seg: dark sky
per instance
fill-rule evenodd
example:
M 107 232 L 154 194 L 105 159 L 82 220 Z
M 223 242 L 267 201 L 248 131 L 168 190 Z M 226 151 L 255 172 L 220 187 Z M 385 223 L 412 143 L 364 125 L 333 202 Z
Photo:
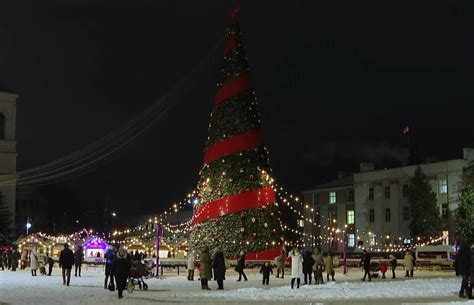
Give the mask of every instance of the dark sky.
M 459 158 L 463 147 L 474 146 L 472 119 L 474 106 L 474 6 L 471 1 L 261 1 L 242 1 L 240 22 L 263 116 L 265 139 L 271 155 L 276 180 L 295 192 L 335 177 L 337 172 L 354 170 L 360 161 L 374 161 L 381 167 L 403 162 L 406 155 L 406 141 L 400 130 L 409 123 L 413 129 L 412 139 L 422 155 L 430 159 Z M 195 187 L 201 164 L 209 116 L 214 98 L 218 67 L 222 58 L 222 45 L 216 50 L 211 50 L 224 35 L 232 2 L 222 0 L 190 1 L 130 0 L 126 1 L 82 0 L 1 0 L 0 5 L 0 78 L 20 95 L 17 115 L 18 169 L 22 170 L 56 159 L 76 150 L 112 131 L 154 102 L 197 65 L 204 61 L 188 82 L 171 94 L 175 105 L 166 116 L 106 165 L 87 175 L 61 184 L 78 197 L 79 202 L 107 200 L 119 210 L 134 207 L 135 213 L 156 212 Z

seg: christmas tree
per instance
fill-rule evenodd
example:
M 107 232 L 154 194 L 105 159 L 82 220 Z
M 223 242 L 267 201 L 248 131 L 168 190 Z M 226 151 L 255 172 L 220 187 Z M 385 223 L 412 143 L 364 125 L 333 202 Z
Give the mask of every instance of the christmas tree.
M 231 15 L 231 23 L 227 29 L 226 42 L 224 48 L 224 60 L 220 73 L 214 109 L 211 114 L 208 139 L 206 145 L 203 167 L 201 171 L 198 186 L 200 199 L 194 210 L 191 238 L 192 247 L 197 250 L 208 245 L 211 250 L 219 246 L 227 256 L 235 256 L 244 251 L 249 259 L 272 259 L 280 253 L 284 238 L 277 205 L 267 150 L 263 144 L 260 116 L 258 111 L 256 98 L 240 30 L 237 22 L 238 8 L 233 8 Z

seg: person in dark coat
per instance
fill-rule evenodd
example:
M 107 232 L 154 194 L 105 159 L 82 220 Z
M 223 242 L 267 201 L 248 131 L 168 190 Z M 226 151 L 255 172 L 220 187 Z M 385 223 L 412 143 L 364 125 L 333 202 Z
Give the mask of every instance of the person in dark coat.
M 273 274 L 272 268 L 269 262 L 265 262 L 265 263 L 261 268 L 260 273 L 262 273 L 263 277 L 262 284 L 265 285 L 269 285 L 269 282 L 270 274 Z
M 111 272 L 115 278 L 116 288 L 118 292 L 118 297 L 119 299 L 123 298 L 123 292 L 126 288 L 127 281 L 131 265 L 130 258 L 128 255 L 126 250 L 122 247 L 121 247 L 116 254 L 115 258 L 112 264 L 112 268 Z
M 4 251 L 0 249 L 0 266 L 2 269 L 3 271 L 4 269 Z
M 12 254 L 13 252 L 11 248 L 6 251 L 6 265 L 7 265 L 9 270 L 11 269 L 12 265 Z
M 461 276 L 462 278 L 461 285 L 459 293 L 459 297 L 465 298 L 467 294 L 468 283 L 471 267 L 471 257 L 470 250 L 468 246 L 463 245 L 456 256 L 455 261 L 455 270 L 456 276 Z
M 237 267 L 236 265 L 235 271 L 238 272 L 239 276 L 238 280 L 236 281 L 241 281 L 242 276 L 244 277 L 244 281 L 246 281 L 248 280 L 245 273 L 244 274 L 245 262 L 245 255 L 244 251 L 240 251 L 240 256 L 237 262 Z
M 21 255 L 19 251 L 15 248 L 11 255 L 11 265 L 12 271 L 16 271 L 17 267 L 18 267 L 18 263 L 21 257 Z
M 48 254 L 47 261 L 48 267 L 49 269 L 48 276 L 51 276 L 54 264 L 54 259 L 49 255 Z
M 211 258 L 209 252 L 209 248 L 206 246 L 204 246 L 199 256 L 200 262 L 200 272 L 201 288 L 204 290 L 211 290 L 208 286 L 208 281 L 213 278 L 212 277 Z
M 361 261 L 361 265 L 363 266 L 364 271 L 364 275 L 362 279 L 362 281 L 365 281 L 367 274 L 368 276 L 368 281 L 371 281 L 370 269 L 371 259 L 370 255 L 365 249 L 363 252 L 363 256 Z
M 78 247 L 75 253 L 74 254 L 75 273 L 76 278 L 79 273 L 79 277 L 81 277 L 81 268 L 84 258 L 84 254 L 82 246 L 78 246 Z
M 311 285 L 312 280 L 313 266 L 315 262 L 310 251 L 306 251 L 303 257 L 303 265 L 304 283 L 305 285 L 308 284 L 308 276 L 309 278 L 309 284 Z
M 396 277 L 395 272 L 398 262 L 397 264 L 397 260 L 393 254 L 392 253 L 389 257 L 389 262 L 390 268 L 392 272 L 392 279 L 395 279 Z
M 110 284 L 114 286 L 114 280 L 112 270 L 112 265 L 114 261 L 116 255 L 115 250 L 113 246 L 109 246 L 105 255 L 104 254 L 105 262 L 105 276 L 104 289 L 108 289 L 108 280 L 110 276 Z
M 72 267 L 74 263 L 74 254 L 69 248 L 68 243 L 64 244 L 64 249 L 61 251 L 59 259 L 59 265 L 62 269 L 63 285 L 65 285 L 69 286 L 70 282 L 71 272 Z
M 224 289 L 223 284 L 224 279 L 225 281 L 225 271 L 226 271 L 224 254 L 223 253 L 218 247 L 215 252 L 214 257 L 212 262 L 212 266 L 214 273 L 214 279 L 217 281 L 218 285 L 218 290 L 222 290 Z

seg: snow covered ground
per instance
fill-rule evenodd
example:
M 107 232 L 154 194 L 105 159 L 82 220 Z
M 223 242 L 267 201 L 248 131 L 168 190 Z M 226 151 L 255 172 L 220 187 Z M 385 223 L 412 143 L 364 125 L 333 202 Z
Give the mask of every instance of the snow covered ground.
M 67 287 L 62 285 L 59 269 L 55 268 L 51 277 L 43 276 L 31 277 L 29 270 L 13 272 L 9 271 L 0 271 L 0 304 L 88 304 L 173 304 L 177 303 L 190 304 L 213 304 L 218 303 L 235 304 L 250 303 L 271 304 L 275 303 L 284 304 L 404 304 L 412 303 L 431 304 L 474 304 L 474 301 L 461 300 L 457 296 L 461 280 L 446 272 L 423 271 L 415 272 L 415 278 L 407 280 L 403 277 L 396 280 L 386 280 L 376 279 L 371 282 L 360 282 L 361 272 L 357 269 L 351 269 L 349 275 L 336 274 L 336 281 L 321 285 L 303 286 L 299 289 L 292 290 L 289 286 L 289 279 L 282 280 L 271 277 L 269 287 L 261 286 L 261 276 L 256 271 L 249 271 L 249 282 L 236 282 L 237 276 L 233 271 L 229 273 L 224 284 L 226 291 L 201 291 L 199 281 L 188 282 L 185 276 L 178 276 L 174 273 L 166 273 L 164 279 L 148 279 L 149 291 L 135 290 L 132 294 L 124 293 L 124 300 L 117 299 L 117 294 L 103 289 L 103 272 L 100 268 L 83 270 L 82 277 L 72 277 L 71 286 Z M 210 282 L 211 289 L 217 288 L 216 282 Z

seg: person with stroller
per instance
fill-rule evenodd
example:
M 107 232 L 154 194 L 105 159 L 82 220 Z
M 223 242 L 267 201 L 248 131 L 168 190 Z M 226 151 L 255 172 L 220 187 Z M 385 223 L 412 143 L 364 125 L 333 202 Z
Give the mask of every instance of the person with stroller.
M 63 285 L 65 285 L 69 286 L 70 282 L 71 273 L 72 267 L 74 263 L 74 253 L 69 248 L 69 246 L 66 242 L 64 245 L 64 249 L 61 251 L 59 259 L 59 265 L 62 270 Z
M 208 281 L 213 278 L 212 277 L 211 258 L 209 252 L 209 248 L 208 246 L 204 246 L 199 256 L 200 260 L 200 271 L 201 289 L 206 290 L 210 290 L 209 286 L 208 285 Z
M 118 297 L 119 299 L 123 298 L 123 290 L 125 290 L 127 285 L 127 279 L 128 279 L 131 266 L 130 257 L 129 257 L 124 247 L 120 247 L 115 256 L 113 261 L 111 265 L 111 273 L 115 278 L 116 288 L 118 292 Z
M 312 255 L 314 262 L 312 269 L 313 269 L 315 282 L 316 285 L 320 284 L 324 284 L 322 273 L 324 266 L 324 260 L 319 248 L 315 248 Z
M 365 281 L 367 275 L 368 277 L 368 281 L 371 281 L 370 269 L 371 261 L 371 257 L 369 253 L 365 250 L 363 250 L 363 255 L 361 260 L 360 265 L 362 265 L 364 270 L 364 275 L 362 279 L 362 281 Z
M 105 274 L 104 289 L 109 289 L 109 285 L 112 286 L 110 287 L 115 286 L 114 281 L 114 279 L 112 271 L 112 265 L 116 256 L 115 249 L 111 244 L 108 248 L 106 253 L 104 257 L 105 259 Z M 109 278 L 110 276 L 110 283 L 108 282 Z
M 284 279 L 285 260 L 286 258 L 285 251 L 283 248 L 280 254 L 280 255 L 275 258 L 275 262 L 277 270 L 277 273 L 276 278 L 279 278 L 280 276 L 280 271 L 281 273 L 281 278 Z
M 260 272 L 263 276 L 262 283 L 264 285 L 269 285 L 269 282 L 270 274 L 274 274 L 273 273 L 272 267 L 269 262 L 265 262 L 264 265 L 262 265 Z
M 312 280 L 313 266 L 315 262 L 310 251 L 306 251 L 303 258 L 303 268 L 304 280 L 304 284 L 306 285 L 309 283 L 310 286 L 312 282 Z M 309 276 L 309 280 L 308 278 Z
M 74 254 L 75 275 L 75 277 L 77 277 L 79 273 L 79 277 L 81 277 L 81 269 L 84 258 L 84 254 L 82 246 L 78 246 Z
M 190 251 L 188 254 L 187 264 L 188 276 L 188 281 L 193 281 L 194 279 L 195 261 L 196 263 L 195 253 L 194 251 Z
M 248 280 L 245 273 L 244 274 L 245 262 L 245 255 L 244 251 L 240 251 L 240 256 L 237 262 L 237 267 L 236 265 L 235 271 L 238 272 L 239 276 L 238 280 L 236 281 L 241 281 L 243 275 L 244 279 L 244 282 Z

